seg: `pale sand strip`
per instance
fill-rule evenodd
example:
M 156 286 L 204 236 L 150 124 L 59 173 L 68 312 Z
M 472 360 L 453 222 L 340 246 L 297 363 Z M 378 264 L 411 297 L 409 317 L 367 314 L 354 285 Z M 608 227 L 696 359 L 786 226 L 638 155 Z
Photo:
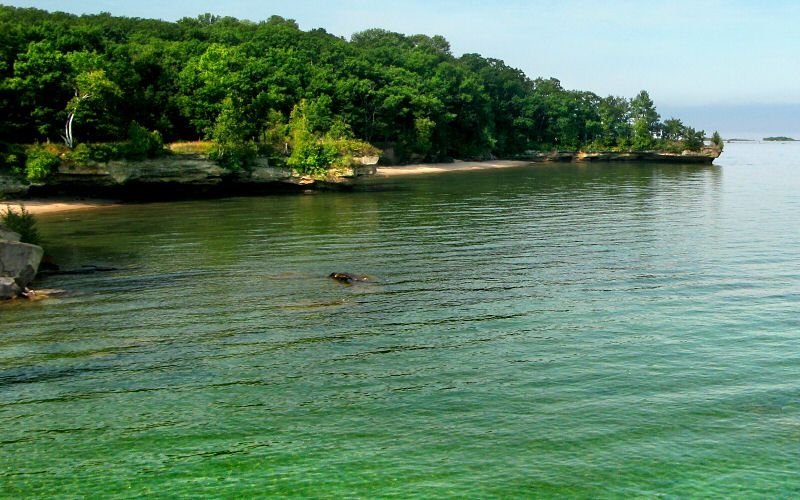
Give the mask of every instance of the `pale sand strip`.
M 119 203 L 111 200 L 89 199 L 32 199 L 30 200 L 16 200 L 0 201 L 0 212 L 5 212 L 7 206 L 9 206 L 14 210 L 19 210 L 22 205 L 29 212 L 36 215 L 103 208 L 117 206 Z
M 452 163 L 420 164 L 400 166 L 377 167 L 377 175 L 382 176 L 398 176 L 407 175 L 430 174 L 458 171 L 484 170 L 527 166 L 532 163 L 528 161 L 502 160 L 486 161 L 459 161 L 457 160 Z

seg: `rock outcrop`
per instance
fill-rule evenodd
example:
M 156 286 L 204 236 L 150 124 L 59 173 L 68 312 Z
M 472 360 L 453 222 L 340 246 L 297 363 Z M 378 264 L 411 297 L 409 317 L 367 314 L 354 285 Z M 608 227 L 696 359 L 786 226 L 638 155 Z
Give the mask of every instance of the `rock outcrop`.
M 354 178 L 375 174 L 378 156 L 353 158 L 350 166 L 330 171 L 327 176 L 317 177 L 298 175 L 289 168 L 271 166 L 267 158 L 257 158 L 250 168 L 234 171 L 226 169 L 210 158 L 200 155 L 185 155 L 181 154 L 137 161 L 117 160 L 104 163 L 96 162 L 80 165 L 73 162 L 63 162 L 43 185 L 28 186 L 10 177 L 0 179 L 0 195 L 23 196 L 30 190 L 31 194 L 46 195 L 57 193 L 102 196 L 138 198 L 161 194 L 169 198 L 178 193 L 191 193 L 218 191 L 229 191 L 235 193 L 239 191 L 254 192 L 268 191 L 273 188 L 284 189 L 296 189 L 313 187 L 330 188 L 349 185 Z
M 278 182 L 291 177 L 291 173 L 269 168 L 266 159 L 248 172 L 234 173 L 224 168 L 211 159 L 198 155 L 177 155 L 137 161 L 112 161 L 105 163 L 90 162 L 84 166 L 68 162 L 62 163 L 47 181 L 45 188 L 59 191 L 78 192 L 90 190 L 111 192 L 118 191 L 123 188 L 143 190 L 164 187 L 175 187 L 202 190 L 241 180 L 249 183 Z
M 267 158 L 257 158 L 253 167 L 234 172 L 224 168 L 207 156 L 178 154 L 161 158 L 136 161 L 121 160 L 104 163 L 90 162 L 86 166 L 64 161 L 44 184 L 31 186 L 10 175 L 0 174 L 0 196 L 18 197 L 27 194 L 48 196 L 56 193 L 125 198 L 147 198 L 151 197 L 174 198 L 183 193 L 190 195 L 203 192 L 258 193 L 275 189 L 302 190 L 310 188 L 325 188 L 332 189 L 349 186 L 359 177 L 375 175 L 379 156 L 353 157 L 350 166 L 329 171 L 325 177 L 300 175 L 288 168 L 271 166 Z M 534 162 L 578 162 L 623 161 L 693 163 L 710 164 L 721 152 L 717 149 L 708 147 L 698 152 L 669 153 L 652 151 L 638 152 L 577 152 L 571 151 L 537 152 L 532 151 L 516 159 Z
M 614 151 L 586 152 L 557 151 L 553 152 L 532 152 L 518 158 L 535 162 L 630 162 L 637 161 L 642 162 L 710 164 L 722 154 L 720 149 L 712 147 L 705 147 L 698 151 L 684 151 L 680 153 L 674 153 L 659 151 L 618 152 Z
M 0 227 L 0 299 L 10 299 L 21 295 L 36 275 L 44 252 L 40 246 L 19 242 L 19 234 Z
M 28 192 L 29 185 L 10 173 L 0 173 L 0 196 L 16 197 L 24 195 Z
M 722 152 L 718 148 L 706 147 L 699 151 L 684 151 L 680 153 L 674 153 L 654 151 L 629 152 L 625 153 L 619 152 L 582 152 L 575 155 L 574 161 L 584 162 L 587 161 L 633 161 L 650 162 L 683 163 L 694 163 L 711 164 L 713 160 L 719 157 Z
M 20 240 L 20 234 L 12 231 L 4 226 L 0 225 L 0 241 L 19 242 Z

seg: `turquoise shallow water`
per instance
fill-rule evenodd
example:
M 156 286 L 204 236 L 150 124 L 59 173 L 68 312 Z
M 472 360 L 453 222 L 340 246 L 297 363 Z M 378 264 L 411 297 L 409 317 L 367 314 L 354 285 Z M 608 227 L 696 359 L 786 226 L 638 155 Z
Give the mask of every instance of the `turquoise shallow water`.
M 730 144 L 715 166 L 647 165 L 554 165 L 371 182 L 356 192 L 136 205 L 40 218 L 48 247 L 65 268 L 97 263 L 121 268 L 114 272 L 44 278 L 37 285 L 71 292 L 60 299 L 0 307 L 0 492 L 1 496 L 132 497 L 141 495 L 435 497 L 480 496 L 798 496 L 800 492 L 800 175 L 797 144 Z M 333 270 L 373 275 L 375 283 L 347 287 L 325 278 Z

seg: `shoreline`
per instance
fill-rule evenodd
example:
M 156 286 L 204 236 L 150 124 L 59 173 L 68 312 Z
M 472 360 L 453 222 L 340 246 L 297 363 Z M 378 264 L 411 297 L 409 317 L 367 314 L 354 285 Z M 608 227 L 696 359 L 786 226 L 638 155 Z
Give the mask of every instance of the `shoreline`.
M 703 152 L 688 155 L 652 152 L 620 153 L 613 152 L 593 153 L 556 152 L 539 154 L 533 158 L 524 160 L 454 161 L 450 163 L 423 163 L 407 165 L 373 167 L 372 173 L 365 176 L 383 178 L 499 169 L 518 168 L 550 163 L 619 162 L 641 161 L 663 163 L 700 163 L 711 164 L 713 160 L 719 156 L 719 150 L 713 153 Z M 91 210 L 120 206 L 123 202 L 118 199 L 98 197 L 64 196 L 50 198 L 40 195 L 27 199 L 16 198 L 0 202 L 0 210 L 4 210 L 6 205 L 18 211 L 23 205 L 30 214 L 40 215 Z M 278 183 L 283 179 L 270 179 L 263 184 Z M 253 183 L 242 183 L 243 187 L 252 187 Z M 196 177 L 186 177 L 190 181 L 196 181 Z M 176 183 L 175 179 L 169 178 L 172 184 Z M 71 172 L 62 175 L 70 176 Z M 151 183 L 155 187 L 159 183 Z
M 377 168 L 375 176 L 390 177 L 409 175 L 432 174 L 448 172 L 484 170 L 508 168 L 528 166 L 535 162 L 523 160 L 503 160 L 481 161 L 466 161 L 456 160 L 451 163 L 438 163 L 416 164 L 397 166 L 382 166 Z
M 13 199 L 11 200 L 0 201 L 0 210 L 5 211 L 7 207 L 18 211 L 23 205 L 30 214 L 39 215 L 97 209 L 115 207 L 121 204 L 119 201 L 106 199 L 80 198 L 62 198 L 35 198 L 28 200 Z

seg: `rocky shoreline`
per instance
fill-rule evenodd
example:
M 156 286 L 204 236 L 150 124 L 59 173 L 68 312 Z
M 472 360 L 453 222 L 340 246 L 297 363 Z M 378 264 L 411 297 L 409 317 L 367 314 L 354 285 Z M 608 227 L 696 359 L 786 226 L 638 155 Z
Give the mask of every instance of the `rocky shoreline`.
M 415 166 L 418 173 L 433 173 L 445 171 L 478 169 L 552 162 L 644 162 L 710 164 L 721 152 L 714 148 L 705 148 L 699 152 L 668 153 L 664 152 L 579 152 L 561 151 L 541 153 L 535 152 L 511 160 L 389 167 L 377 167 L 378 157 L 355 158 L 352 166 L 334 171 L 325 176 L 305 176 L 296 174 L 289 168 L 271 166 L 267 158 L 259 158 L 251 168 L 233 172 L 222 167 L 215 161 L 201 155 L 177 155 L 138 161 L 114 161 L 84 165 L 67 162 L 62 163 L 44 183 L 29 184 L 9 175 L 0 174 L 0 197 L 10 198 L 68 196 L 104 197 L 114 199 L 171 199 L 206 195 L 233 194 L 255 194 L 267 192 L 294 192 L 310 189 L 342 189 L 353 185 L 356 179 L 393 171 L 397 173 L 411 172 Z
M 259 158 L 252 167 L 235 172 L 225 169 L 213 160 L 201 155 L 175 155 L 138 161 L 112 161 L 105 163 L 90 162 L 86 166 L 64 161 L 43 183 L 27 184 L 11 177 L 0 174 L 0 196 L 21 198 L 26 197 L 49 197 L 59 195 L 101 197 L 116 199 L 140 199 L 157 198 L 168 199 L 207 194 L 261 192 L 266 191 L 320 189 L 349 185 L 354 178 L 375 173 L 378 157 L 357 158 L 351 167 L 336 170 L 323 177 L 315 177 L 298 175 L 288 168 L 270 166 L 267 158 Z
M 680 153 L 675 153 L 659 151 L 645 151 L 623 152 L 610 151 L 592 152 L 573 152 L 569 151 L 561 152 L 533 153 L 519 159 L 528 159 L 535 162 L 644 162 L 665 163 L 710 164 L 722 154 L 720 149 L 713 147 L 705 147 L 698 151 L 684 151 Z

